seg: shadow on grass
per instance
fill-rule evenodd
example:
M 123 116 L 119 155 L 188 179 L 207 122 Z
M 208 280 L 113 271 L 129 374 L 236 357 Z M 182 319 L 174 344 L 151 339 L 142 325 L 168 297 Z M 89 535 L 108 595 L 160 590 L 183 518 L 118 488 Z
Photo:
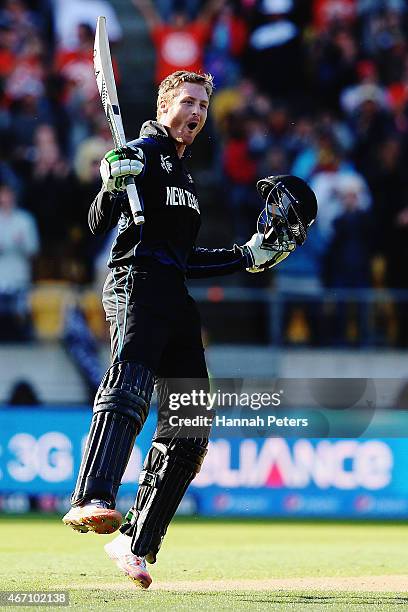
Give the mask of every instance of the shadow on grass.
M 361 593 L 339 592 L 330 594 L 291 592 L 239 592 L 225 591 L 223 594 L 219 592 L 198 591 L 190 592 L 183 592 L 173 593 L 180 602 L 184 599 L 189 599 L 193 596 L 198 597 L 204 602 L 206 600 L 217 599 L 222 595 L 229 599 L 237 602 L 275 604 L 347 604 L 384 605 L 391 604 L 408 605 L 408 597 L 404 594 L 392 593 L 388 594 L 380 593 Z M 162 596 L 170 593 L 170 591 L 146 591 L 144 595 L 153 598 Z
M 278 593 L 267 593 L 253 595 L 238 593 L 234 594 L 234 599 L 241 602 L 254 603 L 277 604 L 332 604 L 352 604 L 375 605 L 375 606 L 391 604 L 408 605 L 408 595 L 391 593 L 385 596 L 382 592 L 377 594 L 373 593 L 355 594 L 347 592 L 339 593 L 334 593 L 330 595 L 294 593 Z

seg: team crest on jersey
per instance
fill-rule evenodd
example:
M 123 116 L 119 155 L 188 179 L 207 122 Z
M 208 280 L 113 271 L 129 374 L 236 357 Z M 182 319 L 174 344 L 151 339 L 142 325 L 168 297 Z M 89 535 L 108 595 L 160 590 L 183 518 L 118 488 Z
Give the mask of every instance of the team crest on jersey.
M 161 161 L 161 166 L 168 174 L 173 170 L 173 166 L 171 162 L 169 161 L 168 161 L 170 157 L 169 155 L 165 156 L 162 154 L 160 155 Z
M 191 208 L 200 213 L 198 201 L 195 195 L 188 191 L 178 187 L 166 187 L 167 192 L 166 205 L 171 206 L 186 206 Z
M 191 175 L 192 174 L 187 174 L 187 177 L 190 183 L 193 183 L 193 179 Z

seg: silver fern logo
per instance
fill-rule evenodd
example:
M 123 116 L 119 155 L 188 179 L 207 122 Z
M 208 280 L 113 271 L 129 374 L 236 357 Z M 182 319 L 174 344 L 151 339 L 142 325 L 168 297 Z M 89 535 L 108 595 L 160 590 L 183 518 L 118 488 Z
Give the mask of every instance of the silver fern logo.
M 169 155 L 165 156 L 161 154 L 160 156 L 161 160 L 161 167 L 168 173 L 170 173 L 172 171 L 173 167 L 171 162 L 169 161 L 168 161 L 170 157 Z

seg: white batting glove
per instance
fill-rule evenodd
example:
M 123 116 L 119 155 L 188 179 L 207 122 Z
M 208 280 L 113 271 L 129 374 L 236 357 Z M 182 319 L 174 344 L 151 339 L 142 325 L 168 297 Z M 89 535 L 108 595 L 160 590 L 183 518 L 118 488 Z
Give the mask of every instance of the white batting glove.
M 126 146 L 108 151 L 102 160 L 100 166 L 100 172 L 105 190 L 112 193 L 113 192 L 122 191 L 126 189 L 125 178 L 129 176 L 137 177 L 143 171 L 144 165 L 144 155 L 142 150 L 137 147 L 130 147 Z
M 286 258 L 290 253 L 290 251 L 280 251 L 269 249 L 262 247 L 264 235 L 258 232 L 254 234 L 248 242 L 244 244 L 242 248 L 247 257 L 249 265 L 246 269 L 248 272 L 255 273 L 260 272 L 273 267 Z

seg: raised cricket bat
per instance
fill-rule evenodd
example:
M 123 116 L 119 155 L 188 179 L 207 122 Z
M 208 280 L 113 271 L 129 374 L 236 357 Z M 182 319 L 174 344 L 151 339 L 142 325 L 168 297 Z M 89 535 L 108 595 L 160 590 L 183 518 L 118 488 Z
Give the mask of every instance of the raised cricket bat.
M 94 67 L 97 85 L 103 106 L 110 128 L 115 148 L 126 145 L 126 141 L 118 99 L 110 52 L 109 41 L 106 28 L 106 17 L 100 16 L 97 20 L 94 48 Z M 125 180 L 126 189 L 133 218 L 135 224 L 140 225 L 144 223 L 144 217 L 134 180 L 130 175 Z

